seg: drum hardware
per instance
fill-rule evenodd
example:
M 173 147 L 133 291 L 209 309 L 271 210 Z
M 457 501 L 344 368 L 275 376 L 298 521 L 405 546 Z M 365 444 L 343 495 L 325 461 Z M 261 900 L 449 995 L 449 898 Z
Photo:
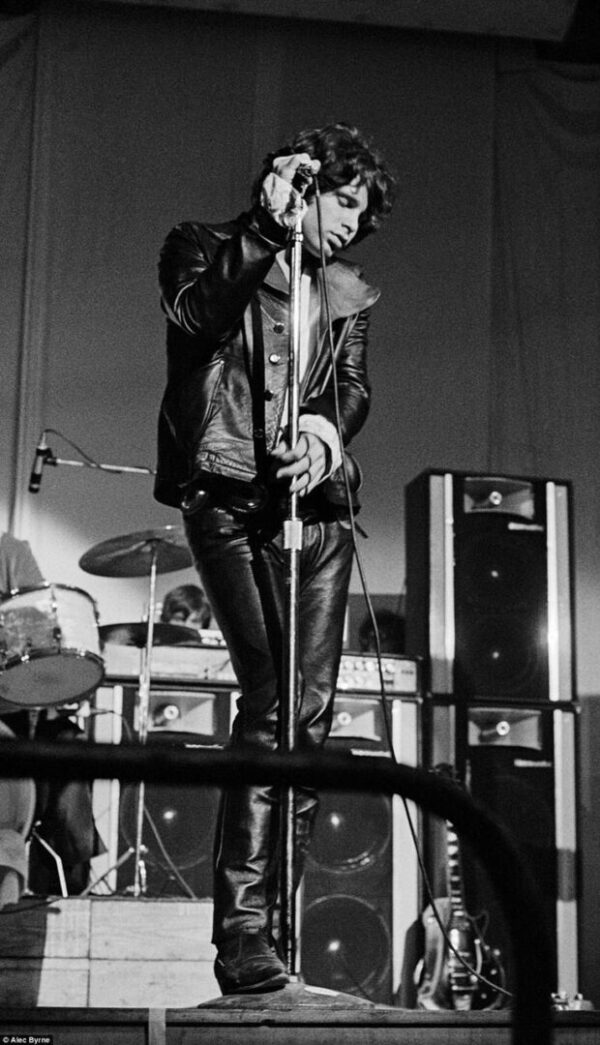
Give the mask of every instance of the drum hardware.
M 40 825 L 38 821 L 33 827 L 31 834 L 31 838 L 36 840 L 39 845 L 48 852 L 55 864 L 62 898 L 68 897 L 68 889 L 65 876 L 63 860 L 50 844 L 40 835 L 37 829 Z
M 145 642 L 142 646 L 142 654 L 137 703 L 137 739 L 139 744 L 145 745 L 148 737 L 152 651 L 155 631 L 159 635 L 159 626 L 154 620 L 156 609 L 156 574 L 182 569 L 192 565 L 192 557 L 186 542 L 183 528 L 169 525 L 162 528 L 129 534 L 102 542 L 94 546 L 79 559 L 79 566 L 87 572 L 101 576 L 118 577 L 128 577 L 149 576 L 148 620 L 142 626 L 145 630 Z M 137 784 L 136 826 L 134 857 L 134 880 L 132 888 L 133 896 L 138 897 L 146 892 L 146 878 L 142 837 L 144 812 L 145 782 L 141 779 Z M 190 631 L 182 626 L 177 626 L 178 631 Z
M 80 894 L 80 898 L 84 898 L 88 896 L 114 871 L 118 871 L 129 859 L 134 854 L 135 850 L 133 846 L 129 846 L 121 855 L 112 866 L 105 871 L 101 876 L 90 882 Z M 141 853 L 145 855 L 146 847 L 141 846 Z M 140 881 L 143 882 L 143 877 L 140 871 Z
M 151 573 L 153 564 L 157 574 L 183 569 L 192 565 L 192 560 L 182 527 L 168 525 L 159 529 L 143 531 L 107 540 L 95 545 L 79 559 L 79 566 L 88 573 L 102 576 L 128 578 L 145 576 Z M 155 605 L 149 608 L 149 618 L 153 616 Z
M 27 714 L 28 728 L 28 738 L 30 741 L 34 740 L 40 715 L 40 710 L 36 708 L 28 710 Z
M 111 643 L 128 646 L 134 646 L 141 649 L 145 646 L 147 638 L 147 625 L 144 621 L 117 623 L 99 626 L 100 639 L 103 644 Z M 158 622 L 154 624 L 153 645 L 158 646 L 200 645 L 201 641 L 197 630 L 183 625 Z

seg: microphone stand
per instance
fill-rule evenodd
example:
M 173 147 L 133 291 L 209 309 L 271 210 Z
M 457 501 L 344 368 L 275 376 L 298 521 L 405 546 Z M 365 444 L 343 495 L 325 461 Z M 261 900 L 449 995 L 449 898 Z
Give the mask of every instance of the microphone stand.
M 286 553 L 286 626 L 284 649 L 284 684 L 282 696 L 280 745 L 283 753 L 292 753 L 296 743 L 296 711 L 299 687 L 298 668 L 299 592 L 299 572 L 303 533 L 302 522 L 298 515 L 298 493 L 291 492 L 288 499 L 288 514 L 284 524 L 284 549 Z M 280 923 L 281 944 L 289 975 L 297 978 L 297 935 L 294 882 L 295 850 L 295 792 L 293 786 L 282 788 L 281 803 L 281 842 Z M 298 441 L 299 423 L 299 367 L 301 324 L 300 294 L 303 233 L 302 228 L 302 215 L 298 214 L 291 237 L 290 282 L 290 329 L 288 371 L 288 400 L 289 444 L 293 448 Z

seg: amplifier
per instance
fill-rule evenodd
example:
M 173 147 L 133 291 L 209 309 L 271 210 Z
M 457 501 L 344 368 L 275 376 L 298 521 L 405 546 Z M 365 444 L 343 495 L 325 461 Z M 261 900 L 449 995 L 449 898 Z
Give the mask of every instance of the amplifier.
M 337 687 L 338 691 L 347 691 L 373 693 L 380 693 L 381 685 L 377 658 L 375 654 L 359 653 L 349 653 L 342 656 L 339 670 Z M 418 661 L 399 655 L 386 655 L 382 657 L 381 666 L 385 692 L 392 695 L 417 695 L 420 691 Z
M 157 646 L 152 648 L 151 675 L 152 679 L 185 683 L 222 683 L 226 685 L 236 684 L 237 680 L 232 667 L 228 651 L 225 646 Z M 110 643 L 104 647 L 105 675 L 108 680 L 129 680 L 138 678 L 141 670 L 143 650 L 133 646 Z
M 216 685 L 238 685 L 226 646 L 222 643 L 218 645 L 186 646 L 155 646 L 152 651 L 151 674 L 153 680 Z M 376 654 L 347 653 L 342 655 L 338 679 L 338 691 L 378 693 L 381 687 Z M 417 695 L 420 691 L 418 661 L 400 655 L 384 655 L 381 660 L 385 692 L 391 695 Z M 111 681 L 136 679 L 140 676 L 142 651 L 136 647 L 108 643 L 104 649 L 105 671 L 106 679 Z

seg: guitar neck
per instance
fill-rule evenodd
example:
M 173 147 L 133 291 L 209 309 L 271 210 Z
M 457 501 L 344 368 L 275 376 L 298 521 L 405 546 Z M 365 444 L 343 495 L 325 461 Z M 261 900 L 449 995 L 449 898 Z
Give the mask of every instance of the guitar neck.
M 456 833 L 450 823 L 446 821 L 447 849 L 447 888 L 452 914 L 458 917 L 466 917 L 466 913 L 459 843 Z

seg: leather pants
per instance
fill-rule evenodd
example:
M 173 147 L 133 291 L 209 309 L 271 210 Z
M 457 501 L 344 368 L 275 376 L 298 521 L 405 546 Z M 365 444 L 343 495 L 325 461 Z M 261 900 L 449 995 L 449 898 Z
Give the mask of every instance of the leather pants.
M 234 516 L 228 509 L 209 506 L 185 520 L 187 536 L 201 580 L 228 647 L 241 690 L 230 745 L 272 750 L 278 746 L 284 641 L 286 557 L 281 526 L 263 530 L 254 521 Z M 306 750 L 320 747 L 329 733 L 343 638 L 344 617 L 353 556 L 350 528 L 336 519 L 329 521 L 304 521 L 299 571 L 300 590 L 298 656 L 300 677 L 296 748 Z M 213 942 L 217 944 L 240 933 L 265 929 L 270 933 L 279 884 L 279 788 L 244 784 L 223 790 L 215 840 Z M 299 882 L 318 803 L 314 789 L 296 790 L 295 880 Z

